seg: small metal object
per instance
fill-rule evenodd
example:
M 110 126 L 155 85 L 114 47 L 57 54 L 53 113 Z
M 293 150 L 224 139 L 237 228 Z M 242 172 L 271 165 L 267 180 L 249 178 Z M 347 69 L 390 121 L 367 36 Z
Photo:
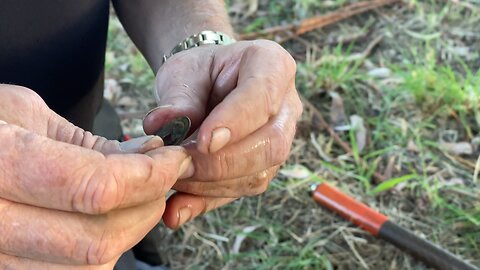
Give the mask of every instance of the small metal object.
M 189 132 L 191 125 L 191 120 L 187 116 L 183 116 L 172 120 L 160 128 L 156 133 L 156 135 L 162 138 L 165 146 L 174 145 L 178 145 L 185 139 Z

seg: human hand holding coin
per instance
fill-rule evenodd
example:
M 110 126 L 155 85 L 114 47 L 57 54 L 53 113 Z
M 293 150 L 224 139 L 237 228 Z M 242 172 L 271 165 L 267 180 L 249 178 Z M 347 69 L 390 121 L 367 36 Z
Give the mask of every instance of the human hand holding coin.
M 122 143 L 96 136 L 77 127 L 48 108 L 39 95 L 27 88 L 0 84 L 0 269 L 112 269 L 121 254 L 135 245 L 160 221 L 165 209 L 165 196 L 179 178 L 189 178 L 191 158 L 182 146 L 164 147 L 161 138 L 154 136 L 145 136 Z
M 172 56 L 159 70 L 156 80 L 156 94 L 159 107 L 148 114 L 144 120 L 144 128 L 147 134 L 153 134 L 171 120 L 183 116 L 190 117 L 192 126 L 190 132 L 194 134 L 182 144 L 193 158 L 195 172 L 191 178 L 179 181 L 173 186 L 178 192 L 169 198 L 163 220 L 168 227 L 175 228 L 194 217 L 232 201 L 239 197 L 259 194 L 265 191 L 278 168 L 287 158 L 294 134 L 296 122 L 302 112 L 302 106 L 295 87 L 295 63 L 291 56 L 279 45 L 270 41 L 252 41 L 223 46 L 208 46 L 191 49 Z

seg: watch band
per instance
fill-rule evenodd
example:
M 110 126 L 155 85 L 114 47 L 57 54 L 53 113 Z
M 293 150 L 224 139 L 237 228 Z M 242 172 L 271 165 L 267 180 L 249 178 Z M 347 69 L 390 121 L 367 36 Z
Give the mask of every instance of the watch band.
M 162 64 L 166 62 L 169 58 L 175 54 L 192 48 L 197 47 L 204 45 L 228 45 L 236 42 L 236 40 L 224 33 L 216 31 L 211 31 L 207 30 L 191 36 L 187 38 L 183 41 L 174 47 L 168 55 L 164 54 Z

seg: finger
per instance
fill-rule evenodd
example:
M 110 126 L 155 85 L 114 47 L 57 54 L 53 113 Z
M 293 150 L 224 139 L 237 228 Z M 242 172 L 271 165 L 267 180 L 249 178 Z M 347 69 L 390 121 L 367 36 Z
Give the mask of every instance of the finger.
M 115 265 L 118 258 L 108 263 L 101 265 L 92 265 L 88 266 L 82 265 L 74 265 L 56 264 L 40 261 L 36 261 L 29 259 L 2 254 L 0 252 L 0 269 L 31 269 L 54 270 L 111 270 Z
M 258 41 L 247 48 L 243 54 L 239 65 L 237 85 L 209 114 L 200 127 L 198 142 L 198 150 L 203 153 L 214 153 L 228 144 L 237 142 L 266 124 L 271 118 L 278 113 L 288 90 L 294 89 L 294 83 L 296 66 L 292 57 L 276 43 L 268 41 Z M 217 51 L 216 54 L 227 53 L 224 48 Z M 212 95 L 217 94 L 214 89 Z
M 301 104 L 295 91 L 290 91 L 278 114 L 274 117 L 264 126 L 243 140 L 228 146 L 212 154 L 206 155 L 197 151 L 196 142 L 192 141 L 184 145 L 188 152 L 192 155 L 195 169 L 194 179 L 198 181 L 214 181 L 237 178 L 252 174 L 283 163 L 287 159 L 291 145 L 295 132 L 296 121 L 301 113 Z
M 266 191 L 271 180 L 277 173 L 279 166 L 275 166 L 266 170 L 243 177 L 233 179 L 218 181 L 196 181 L 193 179 L 183 180 L 177 181 L 173 188 L 178 191 L 189 194 L 201 196 L 216 197 L 220 198 L 223 197 L 236 198 L 246 196 L 252 196 L 260 194 Z
M 163 140 L 157 136 L 143 136 L 121 143 L 115 140 L 108 140 L 103 137 L 94 135 L 90 132 L 84 130 L 74 125 L 52 111 L 50 113 L 46 136 L 54 140 L 80 146 L 89 149 L 95 150 L 107 155 L 109 154 L 122 153 L 145 153 L 156 148 L 163 146 Z
M 163 139 L 158 136 L 143 136 L 135 138 L 118 144 L 118 150 L 113 153 L 135 153 L 144 154 L 157 148 L 164 146 Z
M 168 199 L 165 211 L 163 215 L 163 220 L 166 226 L 172 229 L 176 229 L 182 225 L 196 217 L 214 209 L 218 208 L 231 202 L 237 199 L 235 198 L 221 198 L 205 197 L 188 194 L 179 192 L 173 195 Z
M 90 215 L 46 209 L 0 200 L 0 210 L 2 218 L 0 222 L 0 253 L 8 255 L 53 263 L 87 265 L 102 265 L 113 260 L 140 241 L 161 219 L 165 206 L 164 198 L 148 204 L 110 212 L 104 215 Z
M 145 155 L 133 154 L 116 154 L 105 156 L 98 152 L 80 147 L 55 141 L 27 131 L 9 124 L 0 126 L 0 197 L 13 201 L 49 208 L 95 214 L 104 213 L 116 208 L 123 208 L 155 200 L 163 196 L 179 177 L 187 177 L 182 175 L 186 172 L 192 172 L 191 159 L 182 147 L 163 147 L 149 152 Z
M 93 135 L 74 125 L 51 110 L 39 95 L 33 91 L 24 87 L 9 85 L 0 85 L 0 93 L 2 97 L 2 102 L 11 106 L 0 106 L 0 114 L 4 120 L 11 124 L 24 128 L 40 135 L 48 137 L 54 140 L 60 141 L 99 151 L 106 154 L 120 151 L 118 142 L 106 140 L 105 138 Z
M 204 119 L 206 112 L 205 110 L 212 86 L 212 82 L 209 68 L 213 55 L 210 48 L 206 47 L 193 48 L 189 53 L 181 53 L 177 54 L 168 60 L 159 70 L 156 80 L 156 88 L 155 92 L 157 101 L 159 107 L 148 113 L 144 120 L 144 129 L 147 134 L 153 134 L 161 127 L 173 119 L 182 116 L 188 116 L 192 122 L 192 128 L 196 129 Z M 190 53 L 194 50 L 198 52 L 195 57 Z

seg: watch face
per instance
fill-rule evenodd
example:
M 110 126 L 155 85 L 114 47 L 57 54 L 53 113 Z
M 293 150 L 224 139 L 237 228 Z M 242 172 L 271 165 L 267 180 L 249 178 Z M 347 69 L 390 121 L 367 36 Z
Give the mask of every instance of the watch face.
M 185 139 L 189 132 L 191 125 L 191 120 L 187 116 L 183 116 L 172 120 L 159 129 L 156 133 L 156 135 L 162 138 L 165 146 L 174 145 L 179 145 Z

